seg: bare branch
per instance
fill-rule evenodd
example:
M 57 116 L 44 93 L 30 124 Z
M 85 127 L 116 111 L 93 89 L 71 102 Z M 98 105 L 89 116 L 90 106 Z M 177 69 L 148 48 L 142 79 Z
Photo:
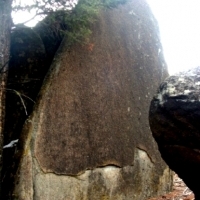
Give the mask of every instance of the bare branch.
M 10 89 L 6 88 L 6 90 L 11 91 L 18 95 L 24 108 L 26 116 L 27 115 L 28 117 L 28 115 L 25 103 L 22 97 L 23 96 L 30 100 L 34 103 L 36 102 L 29 97 L 13 89 Z
M 3 66 L 1 66 L 0 70 L 0 74 L 7 72 L 7 69 L 6 71 L 2 71 L 6 68 L 6 66 L 9 62 L 9 60 L 5 62 Z

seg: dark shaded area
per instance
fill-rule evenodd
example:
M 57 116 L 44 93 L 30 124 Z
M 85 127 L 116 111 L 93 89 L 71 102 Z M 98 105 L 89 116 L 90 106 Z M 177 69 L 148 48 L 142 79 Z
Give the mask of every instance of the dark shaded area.
M 35 31 L 26 27 L 15 29 L 12 34 L 11 41 L 11 56 L 9 66 L 8 79 L 7 84 L 6 107 L 5 137 L 5 143 L 9 143 L 11 139 L 19 137 L 19 133 L 25 120 L 30 113 L 32 109 L 38 92 L 41 86 L 42 82 L 47 70 L 48 66 L 46 66 L 46 54 L 44 46 L 42 41 Z
M 64 25 L 64 13 L 57 15 L 55 14 L 47 17 L 34 28 L 30 28 L 25 26 L 21 26 L 14 29 L 11 35 L 11 39 L 10 58 L 6 91 L 6 101 L 4 137 L 4 145 L 9 143 L 11 141 L 19 138 L 21 133 L 22 128 L 25 121 L 31 113 L 33 109 L 38 93 L 39 92 L 45 76 L 50 66 L 56 52 L 64 36 L 62 31 L 66 28 Z M 15 152 L 15 148 L 9 148 L 4 150 L 3 157 L 3 171 L 2 169 L 3 195 L 4 199 L 9 199 L 7 195 L 9 192 L 12 179 L 12 174 L 13 156 Z
M 8 0 L 10 1 L 0 1 L 0 181 L 3 181 L 2 180 L 3 157 L 3 149 L 4 143 L 3 145 L 4 136 L 3 127 L 4 129 L 5 107 L 5 89 L 7 74 L 8 63 L 9 57 L 10 36 L 11 35 L 10 31 L 12 24 L 11 12 L 12 12 L 12 1 Z M 2 186 L 1 182 L 0 183 L 0 199 L 2 199 Z
M 59 48 L 61 41 L 62 43 L 63 38 L 65 35 L 65 30 L 69 29 L 68 26 L 65 21 L 66 21 L 67 15 L 68 14 L 63 11 L 58 11 L 54 13 L 53 13 L 40 22 L 33 28 L 35 32 L 39 35 L 43 42 L 45 49 L 47 57 L 47 65 L 49 66 L 51 63 L 58 48 Z
M 163 158 L 170 167 L 173 170 L 182 178 L 187 185 L 194 193 L 197 200 L 199 200 L 200 198 L 199 182 L 200 178 L 200 123 L 200 104 L 199 100 L 200 94 L 199 80 L 200 76 L 200 68 L 192 69 L 192 76 L 191 71 L 174 76 L 169 77 L 160 87 L 157 94 L 151 102 L 149 117 L 151 129 L 159 147 L 159 149 Z M 169 92 L 170 90 L 174 92 Z
M 24 27 L 20 27 L 15 29 L 11 36 L 11 55 L 8 74 L 6 94 L 6 114 L 5 118 L 4 139 L 4 144 L 8 144 L 12 140 L 19 139 L 23 124 L 32 111 L 36 98 L 42 83 L 45 75 L 48 68 L 46 65 L 46 58 L 47 60 L 45 49 L 42 41 L 38 35 L 30 28 Z M 6 194 L 10 188 L 10 178 L 9 180 L 10 172 L 10 168 L 13 162 L 13 155 L 15 151 L 15 148 L 9 148 L 4 150 L 3 159 L 4 159 L 3 172 L 3 186 L 4 198 L 7 199 Z

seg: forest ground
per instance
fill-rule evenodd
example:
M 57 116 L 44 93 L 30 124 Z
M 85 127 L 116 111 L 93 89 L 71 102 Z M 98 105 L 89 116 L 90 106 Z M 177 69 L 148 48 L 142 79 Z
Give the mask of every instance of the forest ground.
M 177 175 L 178 174 L 174 174 L 173 181 L 173 191 L 164 195 L 161 196 L 148 199 L 149 200 L 194 200 L 194 195 L 193 193 Z

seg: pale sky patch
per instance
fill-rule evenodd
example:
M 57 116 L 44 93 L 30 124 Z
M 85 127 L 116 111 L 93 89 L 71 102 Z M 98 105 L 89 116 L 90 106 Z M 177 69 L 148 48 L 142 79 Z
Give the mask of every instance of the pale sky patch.
M 168 65 L 168 69 L 170 74 L 177 73 L 175 72 L 186 70 L 193 67 L 200 66 L 200 0 L 148 0 L 154 14 L 158 21 L 160 29 L 162 45 L 163 45 L 165 58 Z

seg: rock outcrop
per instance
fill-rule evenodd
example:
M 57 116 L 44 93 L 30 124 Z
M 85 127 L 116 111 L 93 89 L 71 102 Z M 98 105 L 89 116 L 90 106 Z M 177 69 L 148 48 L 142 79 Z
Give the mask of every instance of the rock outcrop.
M 200 193 L 198 181 L 200 180 L 200 127 L 200 67 L 198 67 L 185 72 L 183 72 L 168 78 L 161 84 L 156 95 L 151 102 L 149 117 L 151 129 L 159 147 L 162 156 L 167 163 L 184 181 L 190 189 L 192 189 L 195 194 L 196 199 L 200 200 Z
M 171 171 L 161 158 L 150 131 L 148 120 L 148 108 L 154 92 L 160 83 L 168 75 L 162 53 L 157 24 L 145 1 L 132 0 L 127 3 L 116 8 L 102 12 L 93 27 L 93 32 L 87 44 L 75 45 L 69 49 L 66 40 L 62 42 L 40 92 L 39 98 L 32 114 L 26 122 L 20 138 L 17 156 L 20 160 L 15 180 L 13 198 L 20 200 L 42 200 L 46 199 L 57 200 L 73 199 L 96 200 L 104 199 L 143 200 L 153 195 L 157 195 L 170 190 L 172 181 Z

